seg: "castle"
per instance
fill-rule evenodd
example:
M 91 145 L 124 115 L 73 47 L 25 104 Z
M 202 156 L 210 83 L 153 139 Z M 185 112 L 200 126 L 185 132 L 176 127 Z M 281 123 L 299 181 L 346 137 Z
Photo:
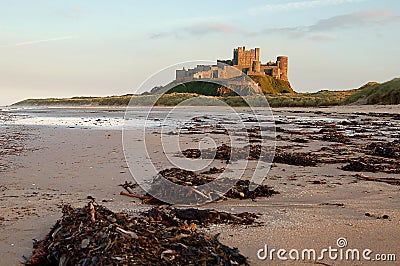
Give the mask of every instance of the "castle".
M 233 59 L 227 60 L 217 60 L 217 65 L 198 65 L 192 69 L 188 69 L 176 70 L 176 81 L 182 82 L 194 79 L 210 79 L 215 78 L 222 79 L 231 78 L 239 75 L 236 71 L 231 71 L 233 70 L 225 65 L 232 66 L 244 73 L 248 75 L 267 75 L 281 80 L 288 81 L 288 56 L 278 56 L 276 62 L 269 62 L 265 64 L 261 64 L 260 57 L 260 48 L 248 50 L 247 51 L 244 46 L 233 49 Z

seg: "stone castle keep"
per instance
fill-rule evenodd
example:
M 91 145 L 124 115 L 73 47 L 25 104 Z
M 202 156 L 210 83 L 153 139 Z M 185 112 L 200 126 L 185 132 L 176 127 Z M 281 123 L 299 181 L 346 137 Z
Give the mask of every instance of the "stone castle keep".
M 288 56 L 278 56 L 276 62 L 269 62 L 265 64 L 261 64 L 260 57 L 260 48 L 248 50 L 247 51 L 244 46 L 233 49 L 233 59 L 227 60 L 217 60 L 217 65 L 198 65 L 192 69 L 188 69 L 176 70 L 176 81 L 185 81 L 195 79 L 208 79 L 215 78 L 224 79 L 238 76 L 238 73 L 237 73 L 225 65 L 232 66 L 248 75 L 267 75 L 281 80 L 288 81 Z

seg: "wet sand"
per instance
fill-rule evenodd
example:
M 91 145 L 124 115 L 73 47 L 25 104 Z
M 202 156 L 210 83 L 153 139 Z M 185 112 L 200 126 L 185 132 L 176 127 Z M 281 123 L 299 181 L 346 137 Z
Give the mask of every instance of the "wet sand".
M 331 246 L 336 248 L 336 241 L 340 236 L 347 239 L 349 248 L 370 249 L 377 253 L 396 253 L 399 261 L 400 225 L 400 187 L 384 183 L 372 182 L 356 179 L 355 174 L 360 172 L 345 171 L 339 169 L 344 164 L 319 164 L 315 167 L 298 166 L 275 163 L 264 182 L 281 193 L 270 198 L 251 200 L 230 200 L 209 204 L 202 207 L 235 212 L 260 212 L 263 226 L 211 226 L 208 230 L 211 234 L 220 233 L 219 239 L 229 246 L 238 247 L 242 254 L 248 257 L 252 265 L 285 265 L 283 261 L 262 261 L 257 258 L 257 251 L 266 244 L 271 248 L 299 249 L 312 248 L 319 250 Z M 13 146 L 25 148 L 21 151 L 2 155 L 0 162 L 5 166 L 0 172 L 1 183 L 0 192 L 1 211 L 0 216 L 0 265 L 16 265 L 23 260 L 22 256 L 29 256 L 32 249 L 32 239 L 42 239 L 61 214 L 61 205 L 67 203 L 79 207 L 87 203 L 87 195 L 95 197 L 98 202 L 115 211 L 128 210 L 141 210 L 151 207 L 131 198 L 118 195 L 122 188 L 117 185 L 132 179 L 123 154 L 121 130 L 102 130 L 60 127 L 34 126 L 12 126 L 0 129 L 0 134 L 9 134 L 12 130 L 23 136 Z M 341 119 L 366 117 L 375 120 L 395 121 L 392 118 L 368 112 L 400 114 L 400 106 L 353 106 L 314 109 L 290 108 L 273 109 L 277 120 L 301 116 L 330 117 Z M 307 143 L 294 143 L 290 140 L 299 135 L 286 133 L 276 133 L 290 138 L 278 141 L 277 146 L 287 147 L 294 146 L 287 150 L 320 152 L 322 146 L 336 145 L 333 143 L 312 139 Z M 361 172 L 374 177 L 390 177 L 399 178 L 400 174 Z M 192 140 L 198 136 L 189 134 L 181 137 L 186 138 L 186 148 L 194 148 Z M 368 143 L 372 139 L 358 138 L 353 141 L 359 146 Z M 335 261 L 326 259 L 322 261 L 328 265 L 343 265 L 345 261 Z M 348 265 L 378 265 L 378 262 L 350 262 Z M 366 213 L 378 216 L 388 215 L 390 219 L 379 219 L 364 214 Z M 309 262 L 296 262 L 290 261 L 287 265 L 311 264 Z M 154 150 L 161 149 L 158 143 L 154 140 Z M 396 263 L 381 262 L 382 265 L 396 265 Z M 292 129 L 291 124 L 278 125 Z M 400 131 L 392 131 L 393 136 Z M 141 140 L 139 133 L 136 140 Z

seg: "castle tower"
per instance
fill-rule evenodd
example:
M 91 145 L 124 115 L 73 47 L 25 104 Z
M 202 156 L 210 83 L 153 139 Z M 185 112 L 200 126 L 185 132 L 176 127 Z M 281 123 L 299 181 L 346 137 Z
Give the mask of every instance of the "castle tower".
M 252 67 L 252 71 L 257 73 L 261 72 L 261 62 L 259 61 L 253 61 Z
M 234 77 L 236 72 L 228 73 L 229 72 L 224 66 L 225 64 L 231 66 L 240 71 L 246 74 L 252 75 L 269 76 L 281 80 L 288 81 L 288 56 L 278 56 L 275 62 L 271 61 L 263 65 L 260 60 L 260 48 L 257 48 L 246 50 L 245 46 L 241 46 L 233 49 L 233 58 L 228 60 L 217 60 L 217 65 L 199 65 L 192 69 L 188 69 L 176 70 L 176 80 L 184 80 L 190 78 L 223 78 Z
M 244 56 L 243 57 L 243 53 L 245 50 L 245 46 L 241 47 L 239 47 L 234 49 L 233 54 L 233 65 L 239 65 L 241 60 L 242 60 Z
M 279 78 L 282 80 L 288 81 L 288 57 L 286 56 L 279 56 L 277 59 L 277 63 L 279 70 L 280 73 Z
M 255 48 L 255 61 L 260 61 L 260 48 Z
M 243 46 L 244 47 L 239 47 L 234 49 L 233 56 L 232 65 L 237 67 L 239 70 L 246 69 L 246 71 L 248 71 L 253 69 L 253 62 L 255 61 L 259 61 L 260 55 L 260 48 L 256 48 L 254 49 L 248 50 Z

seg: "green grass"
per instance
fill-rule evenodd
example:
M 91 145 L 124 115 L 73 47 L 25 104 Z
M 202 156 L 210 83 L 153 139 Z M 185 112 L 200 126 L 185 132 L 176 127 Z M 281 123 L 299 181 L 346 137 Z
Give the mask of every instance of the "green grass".
M 319 92 L 311 93 L 299 93 L 291 94 L 269 95 L 268 94 L 267 99 L 271 107 L 306 107 L 329 106 L 342 105 L 347 97 L 354 93 L 354 90 L 340 91 L 330 91 L 324 90 Z
M 227 93 L 222 96 L 215 96 L 215 84 L 194 82 L 185 88 L 177 86 L 167 94 L 160 96 L 160 94 L 128 95 L 104 97 L 79 97 L 56 99 L 57 98 L 41 99 L 29 99 L 13 104 L 13 106 L 126 106 L 130 103 L 133 106 L 147 106 L 155 104 L 161 106 L 174 106 L 181 103 L 186 105 L 209 106 L 219 106 L 225 103 L 231 106 L 246 106 L 248 102 L 251 106 L 265 106 L 265 97 L 271 107 L 307 107 L 330 106 L 342 105 L 355 103 L 364 104 L 400 104 L 400 79 L 396 79 L 382 84 L 374 83 L 369 83 L 360 88 L 355 90 L 339 91 L 331 91 L 325 90 L 313 93 L 273 93 L 262 96 L 258 95 L 251 95 L 242 97 Z M 203 91 L 206 95 L 198 94 Z
M 345 103 L 348 104 L 354 103 L 367 104 L 400 104 L 400 78 L 397 78 L 390 81 L 381 84 L 375 83 L 369 83 L 359 89 L 353 94 L 346 99 Z
M 123 96 L 97 97 L 80 97 L 56 99 L 30 99 L 19 102 L 12 106 L 126 106 L 130 103 L 131 106 L 148 106 L 154 104 L 158 106 L 174 106 L 184 102 L 184 105 L 209 106 L 219 106 L 225 103 L 232 107 L 239 106 L 247 106 L 246 100 L 251 106 L 266 106 L 265 97 L 268 101 L 270 106 L 274 107 L 293 106 L 291 107 L 310 106 L 333 105 L 340 104 L 340 99 L 343 99 L 346 93 L 340 92 L 324 92 L 305 94 L 301 93 L 291 94 L 269 95 L 263 96 L 258 95 L 241 97 L 239 96 L 207 96 L 194 93 L 173 93 L 161 95 L 145 95 Z
M 262 91 L 266 94 L 270 94 L 289 93 L 294 93 L 293 89 L 291 87 L 289 82 L 273 78 L 274 77 L 266 76 L 250 76 L 254 82 L 255 82 L 261 87 Z
M 119 106 L 128 105 L 131 96 L 127 95 L 122 96 L 97 97 L 84 97 L 62 98 L 57 98 L 35 99 L 29 99 L 13 104 L 13 106 L 94 106 L 98 105 Z
M 193 93 L 208 96 L 219 96 L 219 88 L 222 87 L 218 84 L 208 82 L 200 81 L 191 81 L 193 82 L 189 82 L 182 84 L 180 84 L 174 87 L 167 92 L 168 93 Z
M 238 94 L 242 95 L 250 95 L 255 93 L 254 90 L 248 87 L 238 87 L 238 93 L 236 93 L 229 89 L 224 86 L 220 85 L 220 84 L 225 84 L 226 80 L 221 80 L 215 79 L 215 83 L 204 81 L 193 81 L 187 82 L 183 84 L 178 84 L 170 89 L 169 89 L 167 93 L 173 93 L 177 92 L 182 93 L 194 93 L 207 96 L 234 96 Z M 263 93 L 266 94 L 295 93 L 291 87 L 289 82 L 277 79 L 267 76 L 249 76 L 253 81 L 259 85 Z M 154 93 L 160 93 L 165 89 L 162 87 L 158 87 L 151 91 Z M 232 78 L 233 84 L 238 81 L 240 82 L 242 80 L 237 78 Z M 169 86 L 173 86 L 172 82 Z M 220 81 L 219 85 L 218 83 Z

